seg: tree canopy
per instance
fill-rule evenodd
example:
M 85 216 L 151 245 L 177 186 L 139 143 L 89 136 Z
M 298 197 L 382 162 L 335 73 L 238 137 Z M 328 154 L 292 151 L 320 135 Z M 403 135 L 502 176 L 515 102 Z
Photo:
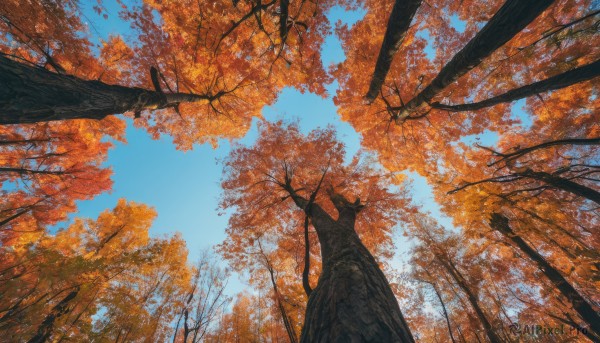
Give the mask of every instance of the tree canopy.
M 442 342 L 500 342 L 535 339 L 543 342 L 600 340 L 600 115 L 599 111 L 600 39 L 600 9 L 594 0 L 488 0 L 484 1 L 358 0 L 244 0 L 222 1 L 116 0 L 120 12 L 112 13 L 102 1 L 89 5 L 78 1 L 4 0 L 0 4 L 0 335 L 11 341 L 44 342 L 76 341 L 269 342 Z M 114 173 L 107 161 L 110 148 L 125 142 L 125 130 L 131 122 L 157 139 L 168 135 L 179 150 L 243 138 L 256 122 L 257 138 L 244 144 L 234 142 L 222 162 L 221 194 L 217 210 L 229 216 L 223 243 L 188 263 L 188 243 L 177 233 L 161 237 L 148 233 L 157 212 L 149 206 L 124 199 L 92 220 L 76 214 L 80 203 L 112 190 Z M 339 117 L 361 136 L 359 153 L 347 157 L 345 144 L 332 125 L 305 132 L 292 117 L 270 123 L 261 112 L 274 103 L 285 88 L 333 98 Z M 102 35 L 87 16 L 118 16 L 130 29 Z M 329 67 L 322 62 L 327 40 L 336 35 L 346 59 Z M 352 25 L 330 21 L 332 9 L 361 10 L 365 15 Z M 234 295 L 226 294 L 227 278 L 234 271 L 253 289 Z M 430 190 L 441 214 L 414 200 Z M 428 187 L 415 187 L 416 174 Z

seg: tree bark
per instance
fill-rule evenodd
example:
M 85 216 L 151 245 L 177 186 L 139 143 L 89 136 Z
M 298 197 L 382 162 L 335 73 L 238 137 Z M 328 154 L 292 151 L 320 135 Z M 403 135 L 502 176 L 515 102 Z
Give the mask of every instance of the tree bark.
M 590 330 L 593 331 L 596 336 L 600 336 L 600 315 L 592 307 L 588 302 L 561 274 L 558 270 L 553 267 L 546 259 L 531 247 L 518 235 L 513 231 L 508 222 L 508 218 L 495 212 L 491 217 L 490 226 L 508 238 L 517 247 L 533 261 L 549 280 L 571 304 L 573 308 L 588 325 Z
M 552 0 L 507 0 L 484 27 L 446 64 L 430 84 L 400 109 L 396 119 L 402 119 L 408 117 L 410 113 L 425 103 L 430 103 L 431 99 L 441 92 L 442 90 L 472 69 L 479 65 L 484 59 L 515 36 L 555 1 Z
M 315 203 L 307 211 L 315 228 L 321 247 L 323 268 L 317 285 L 309 297 L 303 330 L 300 342 L 415 342 L 402 315 L 395 297 L 384 274 L 380 269 L 377 262 L 363 244 L 354 229 L 356 216 L 362 207 L 358 202 L 350 203 L 337 194 L 330 196 L 340 215 L 336 221 Z M 307 200 L 297 195 L 292 189 L 290 193 L 297 206 L 303 209 L 308 204 Z
M 532 96 L 537 94 L 567 87 L 580 82 L 590 80 L 600 75 L 600 60 L 592 63 L 554 76 L 547 79 L 514 89 L 502 94 L 479 102 L 455 105 L 442 104 L 437 102 L 430 105 L 434 108 L 453 112 L 466 111 L 473 111 L 493 106 L 502 103 L 506 103 Z
M 85 80 L 73 76 L 54 73 L 45 69 L 20 63 L 0 54 L 0 124 L 14 124 L 44 122 L 57 120 L 78 119 L 102 119 L 108 115 L 124 113 L 131 111 L 138 113 L 143 110 L 162 108 L 173 106 L 181 102 L 191 102 L 210 99 L 210 96 L 181 93 L 166 94 L 140 88 L 109 85 L 99 81 Z
M 422 0 L 396 0 L 388 21 L 387 28 L 372 77 L 369 89 L 366 98 L 371 103 L 377 96 L 389 71 L 393 58 L 400 46 L 404 38 L 412 20 L 417 10 L 420 6 Z

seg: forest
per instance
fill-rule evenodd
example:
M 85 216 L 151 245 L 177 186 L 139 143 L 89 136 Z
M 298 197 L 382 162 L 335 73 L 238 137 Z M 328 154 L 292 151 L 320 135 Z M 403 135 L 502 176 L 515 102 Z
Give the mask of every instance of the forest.
M 600 342 L 600 1 L 589 0 L 1 0 L 0 5 L 0 342 L 171 342 L 175 343 L 316 342 Z M 140 157 L 159 162 L 164 151 L 149 146 L 170 146 L 174 157 L 193 161 L 203 168 L 190 173 L 163 162 L 161 167 L 136 168 Z M 152 196 L 168 198 L 164 186 L 181 199 L 168 205 L 141 202 L 142 196 L 120 185 L 138 181 Z M 198 180 L 207 180 L 219 190 L 196 191 L 196 199 L 182 195 Z M 165 223 L 164 218 L 191 216 L 204 225 Z M 149 149 L 144 154 L 123 153 L 141 137 Z M 210 174 L 214 158 L 198 158 L 195 151 L 218 151 L 217 172 Z M 331 101 L 332 121 L 320 124 L 326 110 L 319 101 Z M 207 218 L 214 215 L 223 218 L 221 227 Z M 210 234 L 218 235 L 214 245 L 206 243 Z M 334 57 L 332 41 L 339 45 Z

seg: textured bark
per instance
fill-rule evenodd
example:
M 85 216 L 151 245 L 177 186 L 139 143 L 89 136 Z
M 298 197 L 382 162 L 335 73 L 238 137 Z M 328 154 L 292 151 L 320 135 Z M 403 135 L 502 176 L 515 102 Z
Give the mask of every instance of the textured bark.
M 393 58 L 400 46 L 404 38 L 412 20 L 417 10 L 421 4 L 421 0 L 396 0 L 388 21 L 386 32 L 384 38 L 379 54 L 368 92 L 366 98 L 371 103 L 377 96 L 389 71 Z
M 485 26 L 445 65 L 430 84 L 404 106 L 400 108 L 397 119 L 408 117 L 410 113 L 425 103 L 430 103 L 431 99 L 460 77 L 477 66 L 488 56 L 511 39 L 531 22 L 555 1 L 552 0 L 507 0 Z
M 132 87 L 127 87 L 106 84 L 99 81 L 88 81 L 72 76 L 54 73 L 45 69 L 24 64 L 15 61 L 3 55 L 0 55 L 0 120 L 0 124 L 13 124 L 42 122 L 71 119 L 102 119 L 108 115 L 174 106 L 181 102 L 190 102 L 210 99 L 210 96 L 180 93 L 169 94 Z
M 600 75 L 600 60 L 592 63 L 554 76 L 547 79 L 514 89 L 502 94 L 479 102 L 456 105 L 450 105 L 438 103 L 430 104 L 434 108 L 455 112 L 464 111 L 470 111 L 482 109 L 502 103 L 506 103 L 532 96 L 537 94 L 567 87 L 580 82 L 590 80 Z
M 561 293 L 569 302 L 573 308 L 589 326 L 589 330 L 593 332 L 596 336 L 600 337 L 600 315 L 592 307 L 588 302 L 561 274 L 558 270 L 553 267 L 546 259 L 531 247 L 518 235 L 511 228 L 506 217 L 497 213 L 491 215 L 490 226 L 501 233 L 506 237 L 527 256 L 531 259 L 550 281 Z
M 48 341 L 54 329 L 54 324 L 57 319 L 71 311 L 70 302 L 79 294 L 79 287 L 77 287 L 51 309 L 50 313 L 48 314 L 38 328 L 36 335 L 27 342 L 30 343 L 42 343 Z
M 371 254 L 363 245 L 354 229 L 355 219 L 362 206 L 358 202 L 350 203 L 340 196 L 332 195 L 331 197 L 340 215 L 336 221 L 319 206 L 314 203 L 307 211 L 316 230 L 321 247 L 322 263 L 322 271 L 317 285 L 310 295 L 300 342 L 415 342 L 402 315 L 395 297 L 386 278 Z M 300 208 L 305 209 L 309 201 L 297 195 L 290 188 L 293 199 Z

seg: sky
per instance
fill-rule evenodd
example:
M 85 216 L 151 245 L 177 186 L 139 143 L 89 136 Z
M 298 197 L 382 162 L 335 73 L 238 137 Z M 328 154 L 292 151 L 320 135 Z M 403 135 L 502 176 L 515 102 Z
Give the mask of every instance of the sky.
M 158 214 L 150 232 L 153 236 L 169 235 L 179 231 L 188 244 L 190 262 L 198 258 L 202 249 L 211 247 L 224 241 L 228 215 L 218 215 L 217 207 L 221 191 L 220 186 L 222 167 L 218 162 L 228 155 L 232 146 L 230 141 L 222 140 L 216 149 L 207 144 L 195 146 L 193 150 L 184 152 L 176 150 L 168 135 L 153 141 L 144 129 L 135 128 L 131 119 L 126 119 L 128 123 L 126 134 L 127 144 L 116 142 L 114 149 L 110 150 L 106 164 L 112 168 L 114 184 L 111 192 L 98 196 L 92 200 L 78 202 L 79 211 L 70 217 L 96 218 L 100 212 L 114 207 L 120 197 L 154 207 Z M 264 108 L 263 113 L 264 119 L 272 121 L 283 119 L 299 120 L 300 129 L 305 133 L 316 128 L 331 125 L 337 130 L 339 139 L 345 143 L 350 156 L 360 148 L 360 137 L 348 123 L 342 122 L 336 111 L 332 98 L 338 85 L 334 82 L 327 86 L 329 97 L 325 99 L 310 93 L 303 94 L 293 89 L 285 88 L 274 105 Z M 119 33 L 126 36 L 129 31 L 129 25 L 118 18 L 119 5 L 113 0 L 103 1 L 104 11 L 110 16 L 105 20 L 93 11 L 91 2 L 84 5 L 84 19 L 88 24 L 92 35 L 107 39 L 109 34 Z M 414 173 L 406 173 L 413 182 L 414 202 L 419 203 L 446 227 L 451 227 L 451 220 L 440 213 L 439 207 L 433 200 L 431 189 L 423 178 Z M 322 52 L 323 62 L 325 66 L 343 61 L 345 57 L 338 39 L 332 34 L 326 40 Z M 330 10 L 329 17 L 333 24 L 339 20 L 350 26 L 365 14 L 362 10 L 348 12 L 339 7 Z M 464 142 L 482 141 L 491 145 L 497 138 L 493 132 L 487 132 L 477 137 L 466 137 Z M 255 119 L 251 129 L 239 142 L 250 145 L 257 137 L 257 119 Z M 244 289 L 244 283 L 234 275 L 228 288 L 230 295 Z M 399 268 L 408 244 L 398 236 L 399 255 L 395 262 Z M 425 50 L 430 59 L 435 56 L 435 50 L 430 45 Z M 459 30 L 462 24 L 456 17 L 453 22 Z M 69 223 L 60 223 L 57 227 L 64 227 Z

